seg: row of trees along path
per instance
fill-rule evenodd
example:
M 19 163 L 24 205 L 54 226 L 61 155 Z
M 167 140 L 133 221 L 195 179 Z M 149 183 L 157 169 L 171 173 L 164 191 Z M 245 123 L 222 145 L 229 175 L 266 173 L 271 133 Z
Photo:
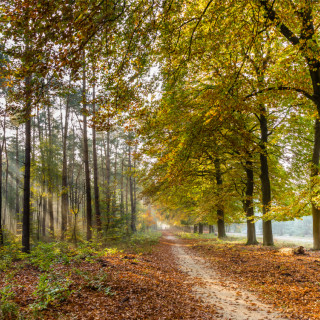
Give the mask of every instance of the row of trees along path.
M 292 1 L 248 0 L 221 2 L 207 0 L 190 3 L 183 1 L 160 1 L 72 2 L 58 1 L 47 3 L 25 1 L 2 1 L 1 22 L 1 90 L 4 100 L 2 123 L 1 157 L 5 154 L 6 168 L 0 178 L 5 181 L 3 215 L 6 221 L 20 221 L 19 170 L 23 167 L 22 247 L 25 252 L 30 252 L 30 229 L 34 229 L 38 238 L 45 235 L 47 226 L 51 237 L 58 234 L 64 239 L 69 230 L 75 239 L 79 228 L 85 231 L 88 240 L 96 233 L 136 231 L 137 188 L 143 189 L 143 196 L 153 202 L 166 217 L 190 224 L 200 222 L 218 225 L 219 237 L 225 237 L 225 223 L 247 221 L 248 244 L 256 244 L 254 209 L 262 212 L 264 245 L 273 245 L 272 220 L 288 220 L 312 213 L 314 248 L 320 250 L 319 168 L 320 146 L 320 53 L 318 41 L 319 3 L 311 0 Z M 136 177 L 137 160 L 142 178 L 138 187 Z M 18 139 L 24 133 L 24 159 Z M 3 243 L 3 228 L 0 224 L 0 238 Z M 8 119 L 17 127 L 9 128 Z M 57 205 L 54 198 L 61 198 L 61 204 Z M 79 223 L 80 210 L 84 218 Z

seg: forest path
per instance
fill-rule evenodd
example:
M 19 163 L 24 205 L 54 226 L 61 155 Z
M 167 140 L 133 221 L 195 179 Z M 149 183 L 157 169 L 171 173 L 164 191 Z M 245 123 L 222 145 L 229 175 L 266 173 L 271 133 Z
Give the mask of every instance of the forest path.
M 272 306 L 262 303 L 251 293 L 242 289 L 238 284 L 221 276 L 218 271 L 209 266 L 204 259 L 192 253 L 184 244 L 171 234 L 164 234 L 163 243 L 169 244 L 173 252 L 181 269 L 196 281 L 199 285 L 193 287 L 193 292 L 197 297 L 202 299 L 205 303 L 214 305 L 218 314 L 217 318 L 224 319 L 250 320 L 271 319 L 289 319 L 274 310 Z

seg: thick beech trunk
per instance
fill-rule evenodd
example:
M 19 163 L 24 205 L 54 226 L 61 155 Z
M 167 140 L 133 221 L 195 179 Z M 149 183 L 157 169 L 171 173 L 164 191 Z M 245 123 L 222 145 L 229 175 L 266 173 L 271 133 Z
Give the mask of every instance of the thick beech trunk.
M 218 219 L 217 223 L 218 231 L 218 238 L 224 238 L 228 235 L 226 235 L 224 219 L 224 210 L 220 209 L 218 209 L 217 212 Z
M 320 123 L 318 117 L 315 121 L 315 131 L 314 142 L 312 162 L 311 173 L 311 187 L 312 197 L 318 195 L 313 192 L 318 188 L 314 188 L 314 186 L 317 182 L 317 177 L 319 174 L 319 166 L 320 144 Z M 312 201 L 312 205 L 313 227 L 313 246 L 315 250 L 320 250 L 320 211 L 319 204 Z
M 85 54 L 84 53 L 83 70 L 83 85 L 82 89 L 83 107 L 83 156 L 85 167 L 85 182 L 86 204 L 86 209 L 87 231 L 87 241 L 90 241 L 92 238 L 92 215 L 91 192 L 90 175 L 89 162 L 88 142 L 87 131 L 87 117 L 86 94 L 86 82 L 85 59 Z
M 218 201 L 217 218 L 218 234 L 218 238 L 225 238 L 226 236 L 225 226 L 224 217 L 224 211 L 223 204 L 221 198 Z M 221 159 L 217 158 L 214 161 L 215 169 L 215 173 L 217 188 L 217 196 L 219 197 L 222 192 L 223 184 L 221 168 L 220 160 Z
M 246 187 L 246 198 L 244 201 L 244 209 L 246 214 L 247 220 L 247 245 L 254 245 L 258 244 L 256 237 L 255 223 L 252 219 L 253 215 L 254 217 L 253 199 L 254 183 L 254 179 L 253 164 L 251 160 L 247 160 L 246 163 L 245 169 L 247 178 Z
M 193 232 L 196 233 L 198 233 L 198 225 L 196 224 L 194 224 L 194 228 Z
M 259 117 L 261 137 L 260 142 L 260 175 L 262 194 L 262 207 L 263 215 L 266 215 L 268 213 L 271 203 L 271 190 L 269 174 L 269 170 L 267 154 L 268 130 L 267 124 L 266 111 L 265 107 L 262 104 L 260 107 L 261 112 Z M 272 225 L 271 220 L 263 220 L 263 246 L 270 246 L 274 245 L 273 238 L 272 229 Z
M 317 192 L 317 188 L 318 187 L 314 188 L 314 184 L 315 184 L 319 175 L 319 169 L 320 147 L 320 123 L 319 118 L 316 118 L 314 126 L 314 140 L 312 160 L 310 176 L 311 182 L 311 197 L 318 196 Z M 309 61 L 309 68 L 313 86 L 314 95 L 318 113 L 318 117 L 320 117 L 320 61 Z M 313 231 L 313 248 L 316 250 L 320 250 L 320 203 L 315 204 L 312 200 Z
M 203 224 L 201 223 L 199 223 L 199 234 L 203 234 Z

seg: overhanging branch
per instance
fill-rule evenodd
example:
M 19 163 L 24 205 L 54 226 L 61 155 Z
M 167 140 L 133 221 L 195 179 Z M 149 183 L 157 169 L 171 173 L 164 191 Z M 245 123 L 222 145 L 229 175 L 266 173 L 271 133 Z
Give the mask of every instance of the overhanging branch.
M 316 99 L 315 95 L 313 95 L 302 89 L 298 88 L 289 87 L 285 86 L 279 86 L 275 87 L 271 87 L 259 90 L 248 95 L 243 99 L 246 100 L 250 98 L 266 92 L 271 91 L 294 91 L 299 93 L 303 95 L 308 99 L 316 103 Z

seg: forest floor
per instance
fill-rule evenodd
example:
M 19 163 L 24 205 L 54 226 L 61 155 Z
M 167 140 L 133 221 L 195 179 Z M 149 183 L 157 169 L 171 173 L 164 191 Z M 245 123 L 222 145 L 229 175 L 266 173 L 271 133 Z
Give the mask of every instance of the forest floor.
M 120 244 L 104 249 L 98 245 L 88 243 L 75 247 L 65 243 L 39 244 L 28 257 L 21 254 L 17 247 L 9 246 L 0 251 L 0 319 L 123 319 L 182 319 L 287 319 L 320 319 L 320 253 L 308 250 L 305 255 L 285 255 L 276 248 L 265 248 L 261 246 L 248 246 L 235 242 L 220 241 L 215 238 L 192 238 L 194 235 L 174 235 L 165 231 L 159 242 L 144 239 L 140 242 Z
M 121 244 L 115 248 L 100 250 L 89 245 L 78 248 L 73 248 L 66 244 L 60 243 L 43 244 L 38 248 L 34 249 L 30 256 L 26 257 L 18 253 L 14 255 L 15 249 L 7 248 L 0 252 L 1 261 L 0 282 L 0 319 L 108 319 L 112 320 L 117 319 L 216 319 L 215 310 L 212 305 L 206 306 L 196 297 L 192 293 L 191 287 L 195 285 L 192 280 L 187 282 L 187 275 L 180 271 L 175 261 L 174 253 L 167 244 L 161 242 L 148 244 L 143 241 L 129 246 Z M 124 250 L 119 250 L 119 247 L 128 247 Z
M 206 235 L 202 238 L 188 234 L 182 234 L 180 239 L 169 238 L 176 248 L 175 250 L 182 266 L 188 274 L 199 278 L 202 282 L 200 288 L 195 288 L 194 293 L 202 296 L 205 302 L 211 302 L 216 305 L 217 312 L 222 318 L 229 319 L 270 319 L 284 318 L 293 319 L 320 319 L 320 253 L 309 249 L 303 254 L 293 254 L 291 250 L 278 247 L 247 246 L 231 238 L 226 241 L 220 241 L 216 237 L 210 238 Z M 250 316 L 244 316 L 249 311 Z M 268 314 L 263 318 L 264 313 Z

